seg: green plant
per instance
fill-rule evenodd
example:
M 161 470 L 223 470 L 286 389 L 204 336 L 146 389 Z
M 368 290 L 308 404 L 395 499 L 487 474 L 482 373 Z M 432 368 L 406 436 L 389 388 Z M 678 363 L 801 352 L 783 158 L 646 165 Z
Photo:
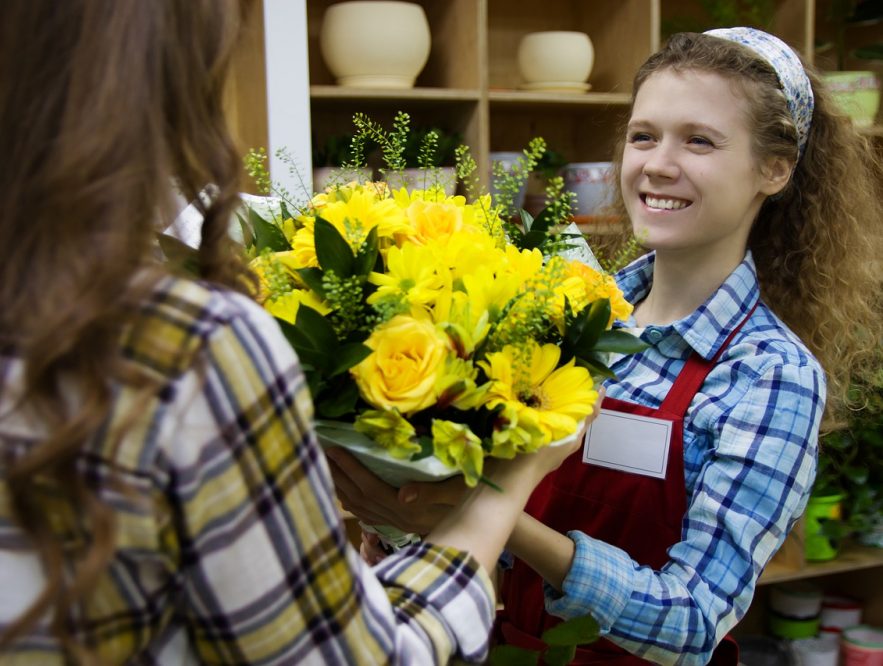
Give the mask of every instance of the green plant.
M 405 142 L 403 154 L 406 168 L 428 168 L 444 166 L 453 166 L 455 162 L 455 152 L 462 140 L 459 134 L 448 132 L 437 127 L 414 127 L 409 133 Z
M 863 60 L 880 61 L 883 57 L 883 44 L 878 43 L 857 48 L 850 52 L 847 47 L 846 32 L 850 25 L 867 25 L 880 22 L 883 18 L 883 12 L 879 2 L 863 0 L 831 0 L 826 17 L 828 23 L 834 28 L 833 43 L 818 45 L 816 51 L 823 51 L 827 47 L 834 47 L 836 55 L 836 69 L 842 71 L 846 69 L 846 61 L 848 56 Z
M 320 142 L 314 134 L 312 138 L 312 167 L 339 167 L 344 165 L 351 155 L 351 146 L 353 138 L 353 134 L 335 134 L 327 136 L 324 141 Z
M 534 666 L 541 663 L 547 666 L 564 666 L 572 661 L 577 647 L 594 642 L 599 636 L 599 626 L 591 616 L 582 616 L 561 623 L 545 631 L 540 638 L 546 644 L 542 651 L 530 650 L 509 645 L 500 645 L 491 650 L 489 661 L 490 666 Z
M 701 0 L 702 16 L 676 16 L 663 21 L 662 32 L 666 37 L 679 32 L 703 32 L 710 29 L 726 27 L 743 26 L 755 27 L 764 30 L 769 30 L 772 24 L 775 13 L 776 5 L 775 0 Z
M 849 533 L 862 534 L 872 529 L 883 513 L 883 364 L 878 360 L 876 374 L 866 381 L 853 387 L 854 402 L 860 406 L 852 414 L 845 428 L 827 434 L 821 439 L 818 471 L 812 494 L 819 495 L 843 494 L 843 521 L 829 521 L 824 530 L 827 535 L 833 537 L 844 536 Z

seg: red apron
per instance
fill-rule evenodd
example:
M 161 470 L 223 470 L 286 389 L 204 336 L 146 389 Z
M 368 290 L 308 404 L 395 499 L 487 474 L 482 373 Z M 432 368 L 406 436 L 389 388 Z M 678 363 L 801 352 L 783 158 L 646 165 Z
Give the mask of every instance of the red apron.
M 667 420 L 673 424 L 665 480 L 582 463 L 582 450 L 577 451 L 537 487 L 527 504 L 526 511 L 548 526 L 562 533 L 577 530 L 623 549 L 637 562 L 659 570 L 668 560 L 668 548 L 681 540 L 682 524 L 687 508 L 683 460 L 683 421 L 688 406 L 723 351 L 751 314 L 752 309 L 709 362 L 695 353 L 689 358 L 662 404 L 658 409 L 609 398 L 604 399 L 603 408 Z M 538 637 L 547 629 L 562 621 L 544 611 L 543 580 L 528 566 L 516 558 L 514 566 L 503 578 L 501 597 L 504 607 L 498 619 L 497 638 L 504 643 L 540 651 L 545 647 Z M 601 639 L 577 651 L 573 664 L 600 664 L 626 666 L 653 663 L 632 655 L 606 639 Z M 738 646 L 727 636 L 716 649 L 710 663 L 721 666 L 738 666 Z

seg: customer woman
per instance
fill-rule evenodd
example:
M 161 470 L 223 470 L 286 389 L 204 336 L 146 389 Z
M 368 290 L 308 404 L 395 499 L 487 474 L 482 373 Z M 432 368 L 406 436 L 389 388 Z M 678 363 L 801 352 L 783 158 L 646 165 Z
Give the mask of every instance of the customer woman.
M 311 406 L 300 365 L 272 319 L 247 297 L 249 278 L 227 236 L 240 164 L 224 121 L 222 102 L 227 66 L 245 8 L 233 0 L 27 0 L 0 3 L 0 552 L 0 662 L 7 664 L 269 664 L 438 663 L 455 656 L 474 661 L 484 657 L 495 606 L 488 576 L 533 486 L 570 451 L 548 450 L 496 468 L 491 474 L 508 492 L 481 491 L 453 511 L 420 545 L 404 551 L 372 572 L 348 545 L 332 493 L 331 479 L 311 426 Z M 174 209 L 173 182 L 190 200 L 210 182 L 216 194 L 202 206 L 201 282 L 175 276 L 155 260 L 155 232 L 169 223 Z
M 849 381 L 880 343 L 880 173 L 877 161 L 815 76 L 789 47 L 772 35 L 745 27 L 676 35 L 638 70 L 628 126 L 616 160 L 621 204 L 639 241 L 653 251 L 618 273 L 617 280 L 636 310 L 627 325 L 649 345 L 646 351 L 614 361 L 603 410 L 580 450 L 537 488 L 508 545 L 518 560 L 503 581 L 500 639 L 508 643 L 538 648 L 541 632 L 561 619 L 590 614 L 599 622 L 604 639 L 579 651 L 576 663 L 737 664 L 736 652 L 725 638 L 750 605 L 758 577 L 804 509 L 815 476 L 819 429 L 826 403 L 831 419 L 843 411 Z M 424 528 L 459 491 L 451 485 L 405 487 L 398 497 L 414 501 L 378 504 L 374 481 L 345 459 L 335 472 L 346 507 Z M 365 554 L 376 559 L 376 548 L 369 541 Z

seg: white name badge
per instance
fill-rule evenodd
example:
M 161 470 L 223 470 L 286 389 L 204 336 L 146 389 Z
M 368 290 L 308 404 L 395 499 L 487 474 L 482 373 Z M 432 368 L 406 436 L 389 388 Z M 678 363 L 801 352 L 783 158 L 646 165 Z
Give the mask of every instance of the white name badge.
M 584 463 L 593 464 L 626 472 L 664 479 L 666 474 L 672 427 L 672 422 L 668 420 L 631 414 L 602 408 L 597 418 L 591 423 L 585 438 L 582 458 Z

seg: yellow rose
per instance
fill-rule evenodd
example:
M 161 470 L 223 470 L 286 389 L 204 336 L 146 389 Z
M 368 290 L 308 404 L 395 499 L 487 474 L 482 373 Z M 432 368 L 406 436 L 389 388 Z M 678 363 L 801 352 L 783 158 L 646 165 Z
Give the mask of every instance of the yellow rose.
M 409 415 L 433 405 L 438 397 L 439 375 L 445 372 L 446 360 L 451 352 L 451 344 L 447 336 L 428 320 L 419 320 L 409 316 L 399 315 L 374 331 L 365 344 L 374 351 L 359 364 L 350 370 L 364 399 L 377 409 L 397 409 L 402 415 Z
M 410 238 L 413 242 L 422 243 L 430 239 L 443 239 L 448 238 L 460 231 L 463 227 L 463 209 L 451 203 L 438 203 L 416 200 L 411 203 L 406 212 L 411 226 Z

